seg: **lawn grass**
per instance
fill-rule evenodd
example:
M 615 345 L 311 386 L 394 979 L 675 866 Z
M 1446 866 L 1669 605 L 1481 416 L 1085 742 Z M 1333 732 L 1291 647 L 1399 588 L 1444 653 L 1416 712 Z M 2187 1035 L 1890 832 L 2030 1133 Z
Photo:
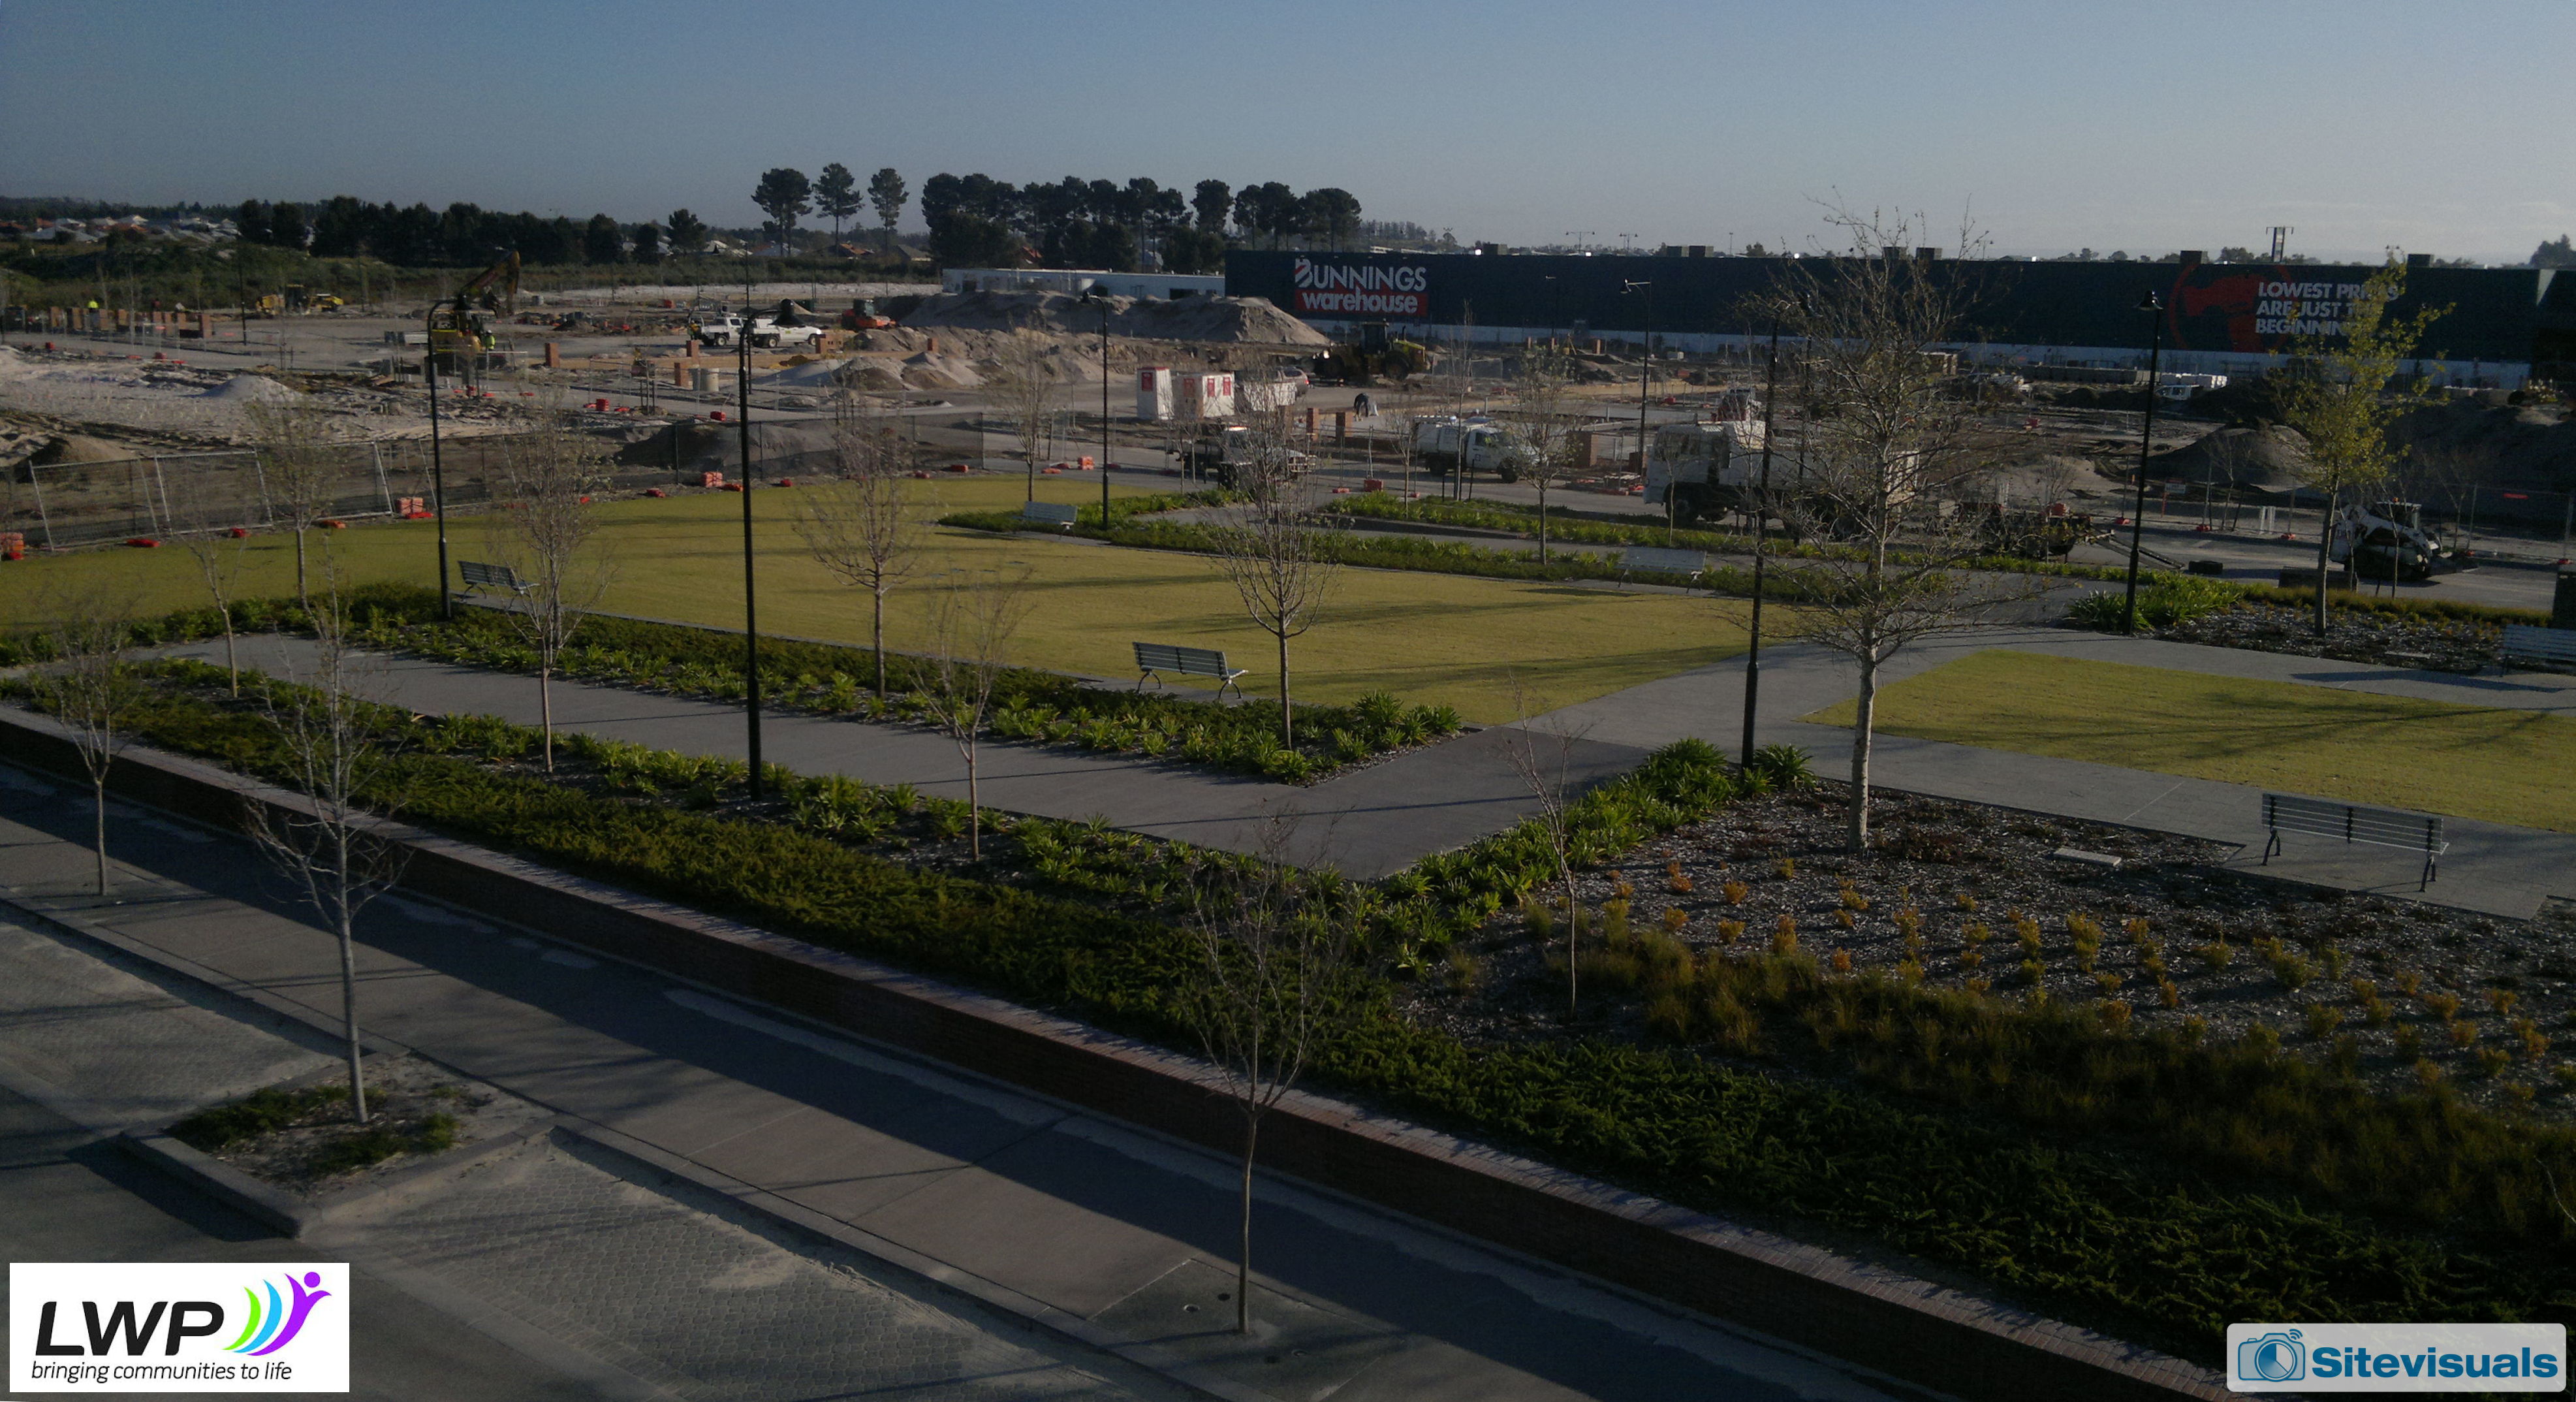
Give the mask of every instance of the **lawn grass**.
M 2576 831 L 2576 808 L 2566 799 L 2565 776 L 2576 771 L 2576 722 L 2534 712 L 2471 707 L 2290 683 L 2243 679 L 2007 650 L 1986 650 L 1886 687 L 1879 695 L 1877 729 L 1897 735 L 2085 761 L 2559 831 Z M 1849 727 L 1855 704 L 1847 701 L 1802 718 L 1814 723 Z
M 1346 704 L 1373 690 L 1454 707 L 1471 722 L 1506 722 L 1531 709 L 1568 705 L 1734 655 L 1742 648 L 1741 602 L 1438 574 L 1350 569 L 1344 574 L 1321 622 L 1291 647 L 1292 682 L 1300 699 Z M 937 571 L 1026 563 L 1037 597 L 1010 659 L 1021 665 L 1108 677 L 1132 676 L 1131 640 L 1163 641 L 1223 649 L 1255 695 L 1276 687 L 1275 644 L 1245 617 L 1233 592 L 1207 560 L 1183 554 L 940 529 L 909 596 L 901 590 L 889 606 L 889 647 L 919 650 L 929 638 L 921 582 Z M 728 628 L 740 626 L 740 497 L 694 492 L 664 500 L 635 499 L 604 505 L 600 540 L 618 566 L 603 609 Z M 811 561 L 791 523 L 796 492 L 764 489 L 752 497 L 759 534 L 761 627 L 767 632 L 862 644 L 868 640 L 865 596 L 842 586 Z M 0 627 L 36 623 L 63 588 L 104 581 L 134 592 L 137 613 L 155 615 L 206 603 L 193 561 L 183 549 L 91 551 L 0 566 Z M 435 537 L 430 523 L 378 523 L 313 534 L 314 549 L 328 544 L 344 582 L 429 581 L 435 574 Z M 1004 475 L 915 483 L 943 511 L 1008 509 L 1025 500 L 1025 484 Z M 293 594 L 292 538 L 268 534 L 249 540 L 238 597 Z M 485 558 L 483 520 L 458 517 L 449 528 L 453 558 Z M 1097 502 L 1097 478 L 1041 478 L 1042 500 Z

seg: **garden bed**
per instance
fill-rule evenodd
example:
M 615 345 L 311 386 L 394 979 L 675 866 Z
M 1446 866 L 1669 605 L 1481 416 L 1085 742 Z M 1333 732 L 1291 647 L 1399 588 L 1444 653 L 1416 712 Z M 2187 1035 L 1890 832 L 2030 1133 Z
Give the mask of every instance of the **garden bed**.
M 2502 626 L 2490 621 L 2414 613 L 2383 613 L 2330 607 L 2326 638 L 2315 637 L 2312 609 L 2251 602 L 2154 630 L 2157 638 L 2405 668 L 2473 674 L 2499 664 Z
M 482 1084 L 464 1081 L 416 1058 L 375 1058 L 365 1061 L 369 1121 L 362 1126 L 350 1117 L 345 1070 L 296 1085 L 263 1089 L 230 1104 L 201 1111 L 170 1126 L 172 1138 L 260 1181 L 308 1197 L 349 1188 L 441 1153 L 504 1135 L 546 1116 L 546 1110 Z

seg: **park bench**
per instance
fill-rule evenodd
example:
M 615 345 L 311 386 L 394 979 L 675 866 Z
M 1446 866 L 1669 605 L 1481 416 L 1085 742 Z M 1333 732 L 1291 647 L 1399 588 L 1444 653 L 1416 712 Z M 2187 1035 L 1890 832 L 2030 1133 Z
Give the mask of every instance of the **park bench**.
M 1706 566 L 1705 555 L 1701 551 L 1654 547 L 1633 546 L 1622 549 L 1619 559 L 1619 570 L 1623 583 L 1631 572 L 1642 571 L 1685 575 L 1692 583 L 1697 583 Z
M 1245 669 L 1230 669 L 1222 651 L 1135 641 L 1133 648 L 1140 674 L 1137 689 L 1149 678 L 1162 685 L 1161 673 L 1220 680 L 1219 697 L 1231 686 L 1242 700 L 1239 678 L 1247 673 Z
M 2502 659 L 2508 666 L 2534 664 L 2553 667 L 2576 667 L 2576 629 L 2564 629 L 2532 625 L 2508 625 L 2503 628 Z
M 2262 863 L 2282 849 L 2282 834 L 2291 833 L 2338 837 L 2349 843 L 2367 843 L 2423 852 L 2425 862 L 2419 877 L 2419 892 L 2438 876 L 2438 858 L 2448 847 L 2440 816 L 2266 792 L 2262 797 L 2263 822 L 2269 836 Z
M 458 566 L 467 594 L 481 588 L 507 589 L 519 596 L 525 596 L 532 586 L 519 578 L 511 567 L 464 560 L 458 560 Z
M 1078 508 L 1073 505 L 1030 501 L 1025 504 L 1019 514 L 1023 520 L 1035 523 L 1051 524 L 1069 532 L 1078 518 Z

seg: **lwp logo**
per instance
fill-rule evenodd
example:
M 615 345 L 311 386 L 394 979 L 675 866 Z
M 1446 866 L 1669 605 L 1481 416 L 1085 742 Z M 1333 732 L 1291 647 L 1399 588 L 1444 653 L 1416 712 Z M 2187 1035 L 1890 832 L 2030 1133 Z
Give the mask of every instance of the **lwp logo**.
M 19 1392 L 348 1392 L 349 1388 L 349 1272 L 345 1263 L 13 1263 L 10 1268 L 10 1387 Z

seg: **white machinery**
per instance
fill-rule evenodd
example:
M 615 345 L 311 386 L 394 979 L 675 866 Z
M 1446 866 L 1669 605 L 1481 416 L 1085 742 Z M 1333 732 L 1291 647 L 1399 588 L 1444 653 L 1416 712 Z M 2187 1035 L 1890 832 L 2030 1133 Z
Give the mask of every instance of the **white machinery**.
M 2446 548 L 2422 526 L 2420 503 L 2395 501 L 2345 504 L 2335 515 L 2328 541 L 2328 558 L 2351 569 L 2359 582 L 2420 582 L 2437 575 L 2475 567 Z
M 1764 430 L 1758 418 L 1726 418 L 1711 422 L 1661 425 L 1653 434 L 1645 462 L 1644 499 L 1666 506 L 1681 521 L 1739 510 L 1757 494 L 1760 482 L 1760 461 Z M 1789 461 L 1775 458 L 1773 472 L 1775 493 L 1788 485 L 1787 476 L 1795 470 Z
M 1516 481 L 1536 460 L 1536 450 L 1507 427 L 1484 418 L 1440 417 L 1420 419 L 1413 425 L 1412 444 L 1414 454 L 1428 470 L 1439 475 L 1462 468 L 1469 472 L 1490 472 L 1503 482 Z

